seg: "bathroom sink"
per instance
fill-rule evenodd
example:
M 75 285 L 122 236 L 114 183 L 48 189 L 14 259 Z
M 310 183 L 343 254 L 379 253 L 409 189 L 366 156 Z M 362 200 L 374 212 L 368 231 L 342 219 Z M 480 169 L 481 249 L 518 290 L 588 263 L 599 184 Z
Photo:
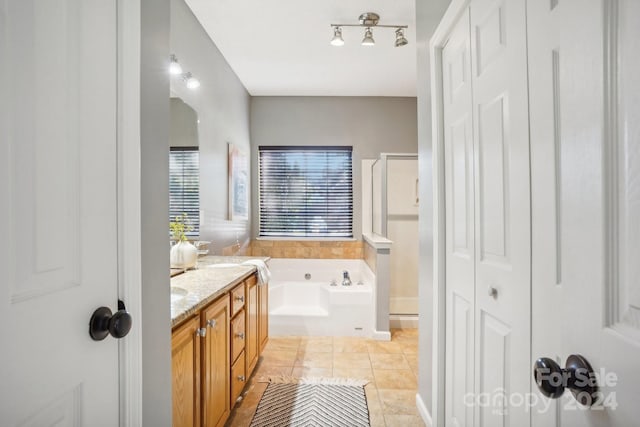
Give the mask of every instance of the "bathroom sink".
M 209 268 L 228 268 L 240 266 L 236 263 L 217 263 L 215 264 L 211 264 L 206 267 Z
M 188 290 L 179 287 L 173 286 L 169 289 L 171 289 L 171 301 L 172 303 L 178 301 L 182 299 L 188 294 Z

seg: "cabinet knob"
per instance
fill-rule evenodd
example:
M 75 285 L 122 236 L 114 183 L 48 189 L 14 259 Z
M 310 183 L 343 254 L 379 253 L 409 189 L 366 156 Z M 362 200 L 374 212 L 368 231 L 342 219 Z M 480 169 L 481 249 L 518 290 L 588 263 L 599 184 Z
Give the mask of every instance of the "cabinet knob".
M 488 294 L 490 297 L 497 298 L 498 296 L 498 292 L 497 288 L 493 287 L 494 286 L 489 286 L 488 290 Z
M 236 337 L 240 339 L 244 339 L 245 338 L 245 334 L 242 332 L 238 333 L 236 333 Z
M 243 382 L 245 382 L 246 379 L 244 375 L 241 375 L 237 377 L 238 381 Z
M 244 296 L 236 296 L 234 299 L 237 301 L 242 302 L 244 302 Z
M 207 322 L 207 326 L 209 326 L 211 328 L 215 328 L 217 324 L 217 323 L 216 319 L 209 319 Z

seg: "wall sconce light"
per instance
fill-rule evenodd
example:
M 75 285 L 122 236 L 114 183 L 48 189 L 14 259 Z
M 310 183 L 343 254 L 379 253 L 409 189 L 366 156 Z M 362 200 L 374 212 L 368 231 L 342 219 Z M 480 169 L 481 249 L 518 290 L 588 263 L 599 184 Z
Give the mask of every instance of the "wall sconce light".
M 192 76 L 191 72 L 186 72 L 188 73 L 183 74 L 183 79 L 188 89 L 196 89 L 200 86 L 200 82 L 196 78 Z
M 333 28 L 334 34 L 330 43 L 334 46 L 340 46 L 344 45 L 344 40 L 342 37 L 342 27 L 364 27 L 365 29 L 364 37 L 361 44 L 364 46 L 371 46 L 375 45 L 375 41 L 373 38 L 372 28 L 396 28 L 396 38 L 394 46 L 399 47 L 408 44 L 408 42 L 404 35 L 404 29 L 409 27 L 406 25 L 379 25 L 380 16 L 378 14 L 371 12 L 367 12 L 359 15 L 359 24 L 329 24 Z

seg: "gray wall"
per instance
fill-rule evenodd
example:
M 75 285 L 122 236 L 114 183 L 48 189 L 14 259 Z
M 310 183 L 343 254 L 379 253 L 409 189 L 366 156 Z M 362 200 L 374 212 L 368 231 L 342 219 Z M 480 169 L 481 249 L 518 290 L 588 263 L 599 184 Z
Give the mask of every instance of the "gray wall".
M 200 121 L 198 130 L 200 154 L 200 192 L 201 224 L 200 239 L 213 241 L 210 247 L 216 255 L 222 254 L 222 247 L 231 246 L 237 242 L 241 244 L 249 239 L 251 221 L 228 221 L 227 165 L 228 151 L 227 143 L 233 143 L 245 151 L 248 158 L 250 151 L 250 128 L 249 124 L 250 96 L 220 52 L 201 26 L 189 8 L 183 0 L 171 0 L 171 27 L 170 44 L 171 52 L 176 55 L 185 72 L 190 71 L 202 84 L 197 90 L 188 90 L 179 77 L 172 77 L 171 90 L 173 96 L 178 96 L 195 110 Z
M 431 114 L 430 59 L 429 40 L 438 23 L 449 4 L 451 0 L 434 0 L 427 2 L 416 0 L 417 57 L 418 61 L 417 81 L 418 89 L 418 146 L 420 178 L 420 200 L 426 203 L 420 203 L 419 219 L 419 313 L 419 368 L 418 393 L 428 411 L 432 413 L 432 393 L 433 377 L 432 366 L 433 332 L 434 328 L 433 311 L 433 199 Z
M 169 80 L 167 71 L 169 43 L 169 0 L 142 0 L 141 17 L 141 199 L 142 314 L 141 323 L 142 334 L 143 420 L 144 426 L 162 427 L 171 425 L 171 350 L 170 335 L 171 331 L 170 314 L 169 279 L 167 272 L 169 257 L 167 236 L 168 224 L 168 190 Z
M 257 151 L 259 145 L 353 145 L 354 224 L 354 238 L 360 238 L 362 229 L 361 176 L 361 159 L 376 159 L 381 152 L 393 152 L 416 153 L 418 149 L 417 143 L 416 98 L 368 97 L 252 97 L 251 104 L 252 163 L 254 172 L 252 179 L 253 206 L 258 206 L 258 194 L 257 171 L 258 158 Z M 258 209 L 253 209 L 253 237 L 258 235 Z

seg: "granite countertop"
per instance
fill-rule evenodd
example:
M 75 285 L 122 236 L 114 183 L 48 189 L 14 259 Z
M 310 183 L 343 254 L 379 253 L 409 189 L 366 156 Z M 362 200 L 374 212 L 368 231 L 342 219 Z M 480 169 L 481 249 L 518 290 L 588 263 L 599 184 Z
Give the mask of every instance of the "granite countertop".
M 251 259 L 259 259 L 266 262 L 270 257 L 207 256 L 198 259 L 197 269 L 187 271 L 171 278 L 170 283 L 172 287 L 184 289 L 188 293 L 182 298 L 171 302 L 171 311 L 172 327 L 176 326 L 209 303 L 230 290 L 256 271 L 256 267 L 251 265 L 233 265 L 215 268 L 210 266 L 216 264 L 239 264 Z

